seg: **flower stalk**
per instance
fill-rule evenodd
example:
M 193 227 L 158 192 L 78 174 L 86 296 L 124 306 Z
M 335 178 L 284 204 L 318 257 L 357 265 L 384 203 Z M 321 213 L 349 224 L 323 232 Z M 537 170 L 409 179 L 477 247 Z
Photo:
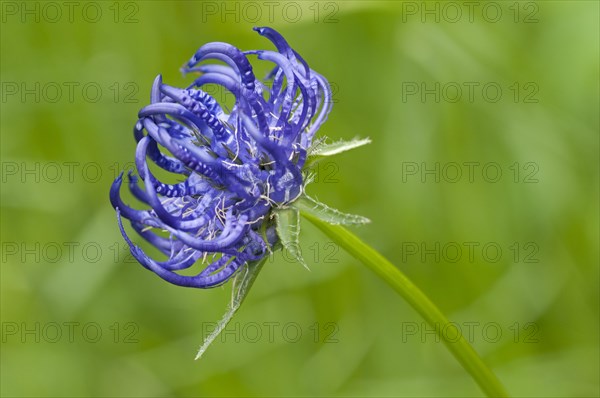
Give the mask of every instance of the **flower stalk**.
M 453 355 L 489 397 L 508 397 L 508 393 L 496 376 L 467 341 L 460 334 L 458 340 L 454 339 L 450 340 L 445 333 L 441 333 L 447 326 L 451 326 L 450 322 L 430 299 L 397 268 L 378 252 L 368 245 L 347 229 L 340 225 L 333 225 L 306 211 L 301 211 L 301 215 L 309 221 L 346 251 L 373 271 L 391 287 L 415 309 L 430 325 L 436 329 L 438 335 Z

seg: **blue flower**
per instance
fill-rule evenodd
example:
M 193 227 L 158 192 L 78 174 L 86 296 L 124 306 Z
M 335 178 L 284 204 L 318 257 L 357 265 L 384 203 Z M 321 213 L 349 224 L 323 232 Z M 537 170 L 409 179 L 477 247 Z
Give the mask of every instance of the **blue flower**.
M 145 210 L 135 209 L 125 204 L 120 196 L 123 174 L 114 181 L 110 191 L 110 200 L 117 213 L 120 230 L 134 257 L 145 267 L 167 281 L 180 286 L 207 288 L 223 284 L 246 263 L 261 260 L 279 241 L 273 214 L 279 209 L 283 209 L 303 194 L 305 179 L 302 170 L 316 132 L 326 119 L 331 107 L 331 91 L 326 79 L 311 69 L 298 53 L 292 49 L 281 35 L 271 28 L 262 27 L 254 29 L 274 44 L 277 51 L 256 50 L 244 52 L 229 44 L 217 42 L 203 45 L 182 68 L 183 73 L 200 72 L 200 76 L 188 88 L 178 88 L 163 84 L 160 74 L 155 80 L 151 92 L 151 103 L 140 110 L 134 132 L 137 145 L 135 160 L 137 176 L 129 172 L 128 185 L 134 197 L 150 207 Z M 122 218 L 128 219 L 133 229 L 166 257 L 163 261 L 155 260 L 130 240 L 123 227 Z M 208 84 L 219 85 L 233 94 L 235 103 L 230 111 L 220 104 L 203 89 Z M 263 82 L 255 78 L 250 58 L 272 63 L 274 67 Z M 150 169 L 149 160 L 161 169 L 160 175 L 176 174 L 181 182 L 171 183 L 162 182 Z M 202 271 L 194 276 L 177 273 L 197 263 L 204 265 Z M 208 59 L 221 63 L 204 63 Z M 143 180 L 143 188 L 137 183 Z

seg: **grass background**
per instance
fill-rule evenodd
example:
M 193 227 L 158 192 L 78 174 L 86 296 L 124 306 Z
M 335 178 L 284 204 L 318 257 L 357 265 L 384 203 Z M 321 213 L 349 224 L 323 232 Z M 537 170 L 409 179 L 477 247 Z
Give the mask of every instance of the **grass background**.
M 131 131 L 138 109 L 147 104 L 151 82 L 159 72 L 170 85 L 188 84 L 177 70 L 203 42 L 227 41 L 243 49 L 272 48 L 250 27 L 265 24 L 278 28 L 311 66 L 333 82 L 335 106 L 321 133 L 333 138 L 371 137 L 374 144 L 321 165 L 319 181 L 308 192 L 335 207 L 372 218 L 372 225 L 353 229 L 411 277 L 462 330 L 515 396 L 599 396 L 598 246 L 599 10 L 595 1 L 561 1 L 477 3 L 471 15 L 463 2 L 297 2 L 293 5 L 253 3 L 143 1 L 138 3 L 80 2 L 70 15 L 68 6 L 57 2 L 61 14 L 43 2 L 2 2 L 1 47 L 2 264 L 1 269 L 1 396 L 479 396 L 480 391 L 416 314 L 384 284 L 307 224 L 302 231 L 303 248 L 312 273 L 278 255 L 266 266 L 234 323 L 198 363 L 191 360 L 209 326 L 219 318 L 229 298 L 229 286 L 206 291 L 172 287 L 130 260 L 120 236 L 107 193 L 116 172 L 132 162 L 135 146 Z

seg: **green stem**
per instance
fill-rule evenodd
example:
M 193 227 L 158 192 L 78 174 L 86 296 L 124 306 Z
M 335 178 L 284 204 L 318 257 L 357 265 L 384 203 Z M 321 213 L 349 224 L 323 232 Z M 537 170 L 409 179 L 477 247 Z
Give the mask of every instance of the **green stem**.
M 460 334 L 458 339 L 449 340 L 447 334 L 440 331 L 453 326 L 449 321 L 428 297 L 397 268 L 379 253 L 361 240 L 347 229 L 339 225 L 331 225 L 304 211 L 301 214 L 354 257 L 366 265 L 402 296 L 437 332 L 439 336 L 454 356 L 488 396 L 493 397 L 507 397 L 508 395 L 502 384 L 495 375 L 479 356 L 469 343 Z

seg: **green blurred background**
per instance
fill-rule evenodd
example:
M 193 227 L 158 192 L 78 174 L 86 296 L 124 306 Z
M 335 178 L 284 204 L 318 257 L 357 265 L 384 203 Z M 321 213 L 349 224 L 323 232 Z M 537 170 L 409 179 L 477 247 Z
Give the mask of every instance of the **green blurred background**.
M 321 133 L 332 138 L 372 137 L 373 144 L 320 165 L 319 181 L 308 192 L 332 206 L 372 218 L 371 225 L 352 229 L 391 260 L 419 285 L 457 325 L 515 396 L 599 396 L 598 152 L 599 110 L 599 9 L 596 1 L 492 2 L 292 2 L 95 2 L 6 2 L 2 2 L 1 59 L 2 258 L 1 275 L 1 396 L 478 396 L 482 393 L 410 307 L 374 275 L 306 223 L 302 231 L 303 248 L 311 273 L 278 254 L 268 262 L 236 320 L 198 362 L 192 361 L 197 347 L 226 307 L 231 285 L 207 291 L 181 288 L 167 284 L 131 260 L 119 234 L 107 192 L 116 172 L 130 166 L 136 148 L 131 131 L 138 109 L 147 103 L 152 79 L 161 72 L 165 82 L 177 86 L 189 82 L 178 69 L 205 41 L 226 41 L 244 49 L 273 48 L 250 28 L 257 24 L 278 28 L 311 66 L 332 81 L 335 106 Z

